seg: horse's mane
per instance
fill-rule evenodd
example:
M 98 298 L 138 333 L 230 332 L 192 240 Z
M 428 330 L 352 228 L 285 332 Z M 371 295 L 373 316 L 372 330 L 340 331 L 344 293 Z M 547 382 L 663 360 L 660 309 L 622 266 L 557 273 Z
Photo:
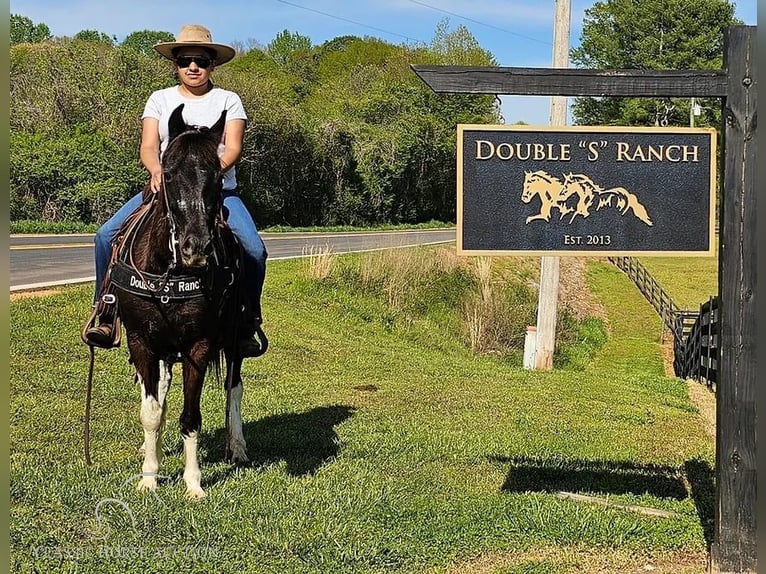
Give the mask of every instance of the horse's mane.
M 543 170 L 539 170 L 534 172 L 526 172 L 528 178 L 537 178 L 541 179 L 550 183 L 561 183 L 561 181 L 556 177 L 549 174 Z
M 219 163 L 217 152 L 218 144 L 209 128 L 202 127 L 188 129 L 172 140 L 168 146 L 163 157 L 163 163 L 166 167 L 166 171 L 173 171 L 190 162 L 203 166 L 213 166 L 218 167 Z

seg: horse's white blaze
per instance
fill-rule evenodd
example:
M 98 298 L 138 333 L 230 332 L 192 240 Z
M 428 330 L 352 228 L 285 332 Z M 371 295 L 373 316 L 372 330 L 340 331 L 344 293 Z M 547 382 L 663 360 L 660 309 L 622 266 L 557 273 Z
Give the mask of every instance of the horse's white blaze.
M 241 411 L 241 404 L 243 393 L 243 385 L 241 381 L 238 385 L 231 390 L 231 399 L 229 417 L 229 423 L 230 435 L 229 440 L 231 451 L 233 461 L 240 461 L 244 462 L 248 461 L 246 449 L 246 442 L 243 433 Z
M 185 466 L 183 477 L 187 485 L 186 496 L 190 498 L 196 499 L 204 497 L 205 493 L 200 484 L 201 476 L 197 456 L 197 432 L 195 431 L 188 436 L 183 435 Z
M 142 380 L 141 389 L 142 394 L 140 418 L 144 431 L 144 442 L 142 447 L 144 456 L 142 471 L 143 476 L 138 485 L 138 490 L 154 490 L 157 485 L 156 476 L 159 471 L 159 466 L 162 455 L 162 447 L 161 434 L 165 419 L 166 407 L 166 398 L 172 377 L 172 365 L 160 360 L 160 377 L 158 383 L 158 399 L 147 394 Z

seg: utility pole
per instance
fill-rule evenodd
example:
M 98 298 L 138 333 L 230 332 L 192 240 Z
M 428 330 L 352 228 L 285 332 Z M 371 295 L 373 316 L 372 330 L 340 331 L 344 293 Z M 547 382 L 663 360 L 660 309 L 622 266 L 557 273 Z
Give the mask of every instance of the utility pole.
M 541 261 L 538 302 L 535 362 L 535 370 L 551 370 L 553 366 L 553 356 L 555 348 L 555 342 L 558 298 L 560 257 L 542 256 Z M 570 30 L 571 10 L 570 0 L 555 0 L 553 63 L 553 68 L 567 68 L 569 64 Z M 561 126 L 567 124 L 567 96 L 552 96 L 550 107 L 550 126 Z
M 690 101 L 689 123 L 690 127 L 694 127 L 695 125 L 694 115 L 695 115 L 696 100 L 693 96 Z

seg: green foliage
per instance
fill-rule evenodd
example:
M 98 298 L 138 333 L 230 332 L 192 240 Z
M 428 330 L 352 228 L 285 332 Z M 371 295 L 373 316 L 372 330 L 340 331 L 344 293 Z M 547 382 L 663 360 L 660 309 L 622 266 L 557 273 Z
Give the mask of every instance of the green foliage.
M 734 5 L 727 0 L 702 0 L 691 3 L 684 0 L 647 0 L 640 2 L 607 0 L 598 2 L 586 10 L 580 44 L 572 53 L 572 60 L 578 67 L 601 69 L 721 69 L 722 63 L 724 29 L 738 22 L 734 17 Z M 671 99 L 666 117 L 666 100 L 641 98 L 605 98 L 576 98 L 572 108 L 576 123 L 587 125 L 651 125 L 666 118 L 668 125 L 689 125 L 689 98 Z M 697 126 L 718 126 L 720 122 L 720 106 L 717 99 L 697 99 L 704 113 L 694 121 Z
M 561 308 L 557 320 L 557 337 L 554 355 L 554 368 L 558 368 L 582 371 L 589 365 L 593 357 L 604 345 L 607 341 L 608 337 L 605 324 L 600 318 L 587 317 L 581 321 L 576 320 L 572 314 Z
M 242 157 L 237 169 L 240 191 L 260 227 L 279 225 L 291 226 L 409 224 L 433 220 L 455 221 L 455 123 L 485 123 L 499 120 L 493 96 L 437 96 L 411 72 L 410 63 L 469 63 L 492 65 L 494 60 L 463 27 L 450 32 L 445 21 L 441 23 L 432 48 L 396 46 L 374 38 L 341 37 L 317 46 L 296 32 L 282 31 L 264 50 L 253 48 L 216 71 L 215 83 L 240 94 L 249 117 Z M 140 116 L 147 97 L 155 89 L 172 85 L 171 67 L 150 49 L 155 42 L 168 39 L 165 32 L 142 31 L 129 35 L 119 47 L 99 40 L 99 34 L 81 34 L 79 39 L 64 38 L 43 44 L 21 44 L 11 48 L 11 129 L 21 149 L 13 153 L 11 196 L 15 217 L 80 217 L 97 222 L 119 197 L 127 197 L 142 187 L 143 180 L 136 151 L 140 135 Z M 92 162 L 104 171 L 83 178 L 78 167 L 71 173 L 27 167 L 35 154 L 26 142 L 43 133 L 51 142 L 68 142 L 75 133 L 90 133 L 113 143 L 111 167 L 104 164 L 97 145 Z M 84 160 L 93 150 L 95 139 L 78 155 Z
M 458 344 L 477 354 L 496 356 L 513 364 L 521 364 L 526 326 L 535 323 L 537 298 L 520 276 L 506 272 L 513 264 L 508 261 L 495 262 L 494 277 L 485 276 L 470 265 L 456 259 L 451 250 L 425 247 L 421 248 L 373 252 L 354 257 L 341 257 L 331 266 L 332 272 L 317 276 L 307 287 L 306 296 L 327 298 L 338 304 L 340 308 L 363 321 L 377 323 L 386 330 L 401 329 L 417 340 L 427 332 L 440 331 L 447 345 Z M 559 313 L 554 361 L 555 367 L 582 371 L 606 342 L 607 338 L 604 322 L 595 318 L 577 319 L 563 307 Z
M 453 31 L 449 31 L 449 18 L 444 18 L 437 25 L 436 31 L 430 47 L 433 52 L 441 57 L 443 64 L 452 65 L 469 65 L 476 66 L 497 65 L 495 58 L 491 53 L 481 47 L 468 28 L 461 25 Z
M 311 39 L 296 32 L 291 32 L 286 29 L 276 35 L 274 39 L 266 46 L 266 52 L 275 62 L 279 68 L 287 69 L 289 63 L 301 52 L 309 52 L 312 48 L 312 43 Z
M 15 14 L 10 14 L 10 42 L 11 46 L 22 43 L 40 43 L 53 38 L 49 28 L 45 23 L 34 24 L 31 19 L 21 15 Z
M 74 39 L 88 42 L 103 43 L 111 46 L 116 43 L 116 37 L 111 37 L 104 33 L 96 30 L 86 29 L 78 32 L 74 35 Z
M 161 42 L 171 42 L 175 40 L 174 35 L 170 32 L 164 31 L 142 30 L 128 34 L 120 45 L 122 48 L 132 50 L 144 56 L 148 57 L 163 58 L 153 48 L 154 45 Z
M 10 234 L 78 234 L 95 233 L 98 228 L 98 224 L 86 224 L 79 221 L 61 221 L 57 222 L 43 221 L 36 219 L 18 219 L 10 222 Z
M 135 159 L 121 156 L 124 151 L 103 135 L 77 128 L 68 133 L 60 133 L 56 136 L 10 131 L 10 167 L 11 219 L 23 219 L 38 218 L 50 221 L 77 221 L 103 223 L 126 199 L 142 189 L 145 178 Z M 134 163 L 132 171 L 124 169 L 128 163 Z

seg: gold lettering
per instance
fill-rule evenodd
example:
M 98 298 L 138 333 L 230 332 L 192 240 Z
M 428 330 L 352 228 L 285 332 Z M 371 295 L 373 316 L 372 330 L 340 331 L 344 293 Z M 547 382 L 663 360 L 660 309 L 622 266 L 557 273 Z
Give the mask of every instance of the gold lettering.
M 483 160 L 490 159 L 494 153 L 495 149 L 494 150 L 494 146 L 491 142 L 484 140 L 477 140 L 476 143 L 477 148 L 476 153 L 476 160 Z M 483 145 L 489 146 L 489 154 L 485 156 L 481 154 Z
M 663 157 L 662 155 L 663 151 L 663 146 L 659 146 L 659 150 L 655 147 L 650 145 L 649 148 L 649 159 L 646 161 L 653 161 L 653 159 L 657 159 L 658 161 L 662 161 Z
M 684 156 L 683 161 L 686 162 L 698 162 L 698 146 L 691 146 L 691 149 L 689 149 L 689 146 L 683 146 L 683 152 Z M 691 155 L 692 159 L 688 159 Z
M 561 144 L 560 147 L 560 158 L 558 158 L 562 161 L 570 161 L 571 158 L 570 153 L 570 144 Z
M 625 142 L 617 142 L 617 154 L 616 161 L 628 161 L 630 162 L 635 161 L 628 156 L 629 144 Z
M 680 162 L 680 157 L 676 156 L 675 157 L 671 155 L 671 152 L 676 151 L 680 151 L 681 147 L 677 145 L 671 145 L 667 147 L 665 152 L 665 156 L 668 161 L 675 162 Z
M 599 158 L 598 143 L 594 141 L 589 143 L 588 148 L 588 161 L 595 161 Z M 619 159 L 616 161 L 620 161 Z
M 534 159 L 537 160 L 542 160 L 546 159 L 545 154 L 545 149 L 543 144 L 537 143 L 535 144 L 534 145 Z
M 529 159 L 531 154 L 531 144 L 522 144 L 516 143 L 516 150 L 517 158 L 521 161 L 525 161 Z M 523 153 L 522 149 L 525 149 L 526 153 Z
M 513 158 L 513 148 L 511 144 L 507 143 L 502 143 L 497 146 L 496 150 L 496 154 L 499 159 L 503 160 L 507 160 Z M 502 149 L 508 150 L 505 156 L 502 153 Z

